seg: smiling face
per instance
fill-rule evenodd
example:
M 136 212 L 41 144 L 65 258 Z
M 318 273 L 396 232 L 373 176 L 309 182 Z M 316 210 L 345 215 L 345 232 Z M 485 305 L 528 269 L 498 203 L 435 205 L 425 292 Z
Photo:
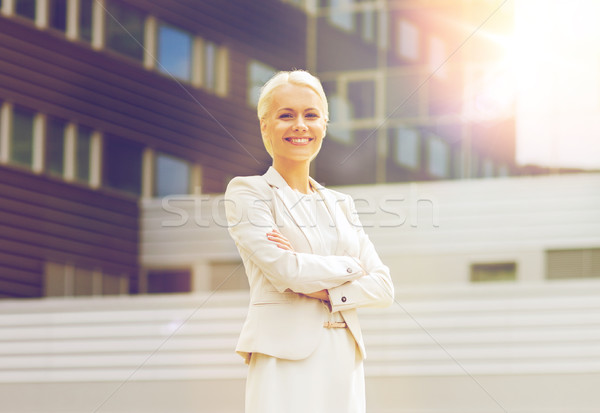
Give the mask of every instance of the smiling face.
M 318 94 L 309 87 L 289 83 L 277 87 L 273 92 L 271 99 L 270 111 L 261 121 L 261 131 L 264 138 L 270 142 L 274 161 L 279 162 L 310 162 L 319 152 L 326 129 L 326 121 L 323 111 L 323 105 Z

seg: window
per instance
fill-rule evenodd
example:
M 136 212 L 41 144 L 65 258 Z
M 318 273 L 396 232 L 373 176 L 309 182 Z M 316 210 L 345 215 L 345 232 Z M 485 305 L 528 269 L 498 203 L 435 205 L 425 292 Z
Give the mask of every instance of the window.
M 102 276 L 102 295 L 113 295 L 126 294 L 128 291 L 128 282 L 127 278 L 115 275 L 103 273 Z
M 504 262 L 500 263 L 491 263 L 473 264 L 471 265 L 470 278 L 471 282 L 483 282 L 506 281 L 516 281 L 516 270 L 517 266 L 515 262 Z
M 419 32 L 417 27 L 412 23 L 404 19 L 400 19 L 397 28 L 397 54 L 402 58 L 414 60 L 418 59 L 419 55 Z
M 110 0 L 107 4 L 107 14 L 105 20 L 105 25 L 106 47 L 109 49 L 133 58 L 142 62 L 144 54 L 143 46 L 144 32 L 144 15 L 140 12 L 134 9 Z
M 498 167 L 498 171 L 497 176 L 502 177 L 508 177 L 510 173 L 509 167 L 506 165 L 501 165 Z
M 217 60 L 217 53 L 218 49 L 215 43 L 209 42 L 205 42 L 204 46 L 203 73 L 203 85 L 206 89 L 211 90 L 215 90 L 216 86 Z
M 151 270 L 147 273 L 148 293 L 183 293 L 191 291 L 192 285 L 191 271 L 188 269 L 181 269 L 179 270 Z
M 78 296 L 89 296 L 94 295 L 95 290 L 94 281 L 94 272 L 89 269 L 80 268 L 76 268 L 74 272 L 74 288 L 73 295 Z
M 260 95 L 261 87 L 277 72 L 273 67 L 257 61 L 250 61 L 248 68 L 248 80 L 247 101 L 249 105 L 256 106 Z
M 468 178 L 475 178 L 480 176 L 479 172 L 480 168 L 480 161 L 478 153 L 473 150 L 473 148 L 471 148 L 470 155 L 470 172 Z
M 368 80 L 363 81 L 348 82 L 348 97 L 352 107 L 352 111 L 351 118 L 372 118 L 375 114 L 375 85 L 374 81 Z
M 454 177 L 459 179 L 466 178 L 464 159 L 464 155 L 463 151 L 461 147 L 456 147 L 453 151 L 453 163 Z
M 415 73 L 408 73 L 404 74 L 396 74 L 388 76 L 386 99 L 386 114 L 391 117 L 398 118 L 412 117 L 419 116 L 420 110 L 420 100 L 425 92 L 423 88 L 416 90 L 417 86 L 423 82 L 422 75 Z
M 546 251 L 547 278 L 552 279 L 596 278 L 600 278 L 600 248 L 590 248 L 586 249 L 577 249 L 555 250 Z
M 49 297 L 80 296 L 103 295 L 116 295 L 128 293 L 128 279 L 127 275 L 118 276 L 109 274 L 104 272 L 100 269 L 95 269 L 85 268 L 68 264 L 50 262 L 46 262 L 44 266 L 44 296 Z
M 67 8 L 67 0 L 49 0 L 48 6 L 49 8 L 49 27 L 65 32 L 66 30 Z
M 54 118 L 48 118 L 46 134 L 46 169 L 49 173 L 62 176 L 64 172 L 65 133 L 66 122 L 62 120 Z
M 80 181 L 85 182 L 90 182 L 91 142 L 92 131 L 90 128 L 79 126 L 77 131 L 76 148 L 75 171 L 75 178 Z
M 191 33 L 176 28 L 165 24 L 161 24 L 158 30 L 158 70 L 162 72 L 180 79 L 188 81 L 191 79 L 192 49 L 192 45 L 193 37 Z
M 11 161 L 15 163 L 31 167 L 33 155 L 33 140 L 34 118 L 34 112 L 27 109 L 15 106 L 13 110 L 13 120 L 11 142 L 10 149 L 11 147 L 10 157 Z
M 36 0 L 15 0 L 15 13 L 20 16 L 33 20 L 35 20 L 36 16 Z
M 359 14 L 360 20 L 361 33 L 363 40 L 370 43 L 376 39 L 376 28 L 377 26 L 375 20 L 377 18 L 377 14 L 372 10 L 364 10 L 361 16 Z
M 79 35 L 80 39 L 91 42 L 92 38 L 92 16 L 93 2 L 96 0 L 79 0 L 80 2 L 78 21 L 79 21 Z
M 354 0 L 330 0 L 330 8 L 329 21 L 334 25 L 345 30 L 349 31 L 353 31 L 355 27 L 354 14 L 351 8 Z
M 397 163 L 408 168 L 415 169 L 419 167 L 420 159 L 420 152 L 419 148 L 420 140 L 418 131 L 414 129 L 402 128 L 396 129 L 396 146 L 395 159 Z
M 159 197 L 176 194 L 188 194 L 190 183 L 190 164 L 184 160 L 164 154 L 157 154 L 155 166 L 155 195 Z
M 449 148 L 447 143 L 438 137 L 430 136 L 427 142 L 428 153 L 427 164 L 428 172 L 435 177 L 444 178 L 449 175 Z
M 139 196 L 141 192 L 142 156 L 142 146 L 136 143 L 114 137 L 107 137 L 105 141 L 105 149 L 104 162 L 105 184 L 110 188 L 125 191 Z
M 446 46 L 443 40 L 437 37 L 432 37 L 430 40 L 429 59 L 429 63 L 430 71 L 440 78 L 445 78 L 447 75 L 447 62 L 445 62 L 448 56 L 447 55 Z
M 245 274 L 244 266 L 240 261 L 236 260 L 234 261 L 214 261 L 210 262 L 210 285 L 209 287 L 212 291 L 217 289 L 221 291 L 230 290 L 249 290 L 248 278 Z
M 342 98 L 338 94 L 328 95 L 328 100 L 330 116 L 330 122 L 327 131 L 327 137 L 342 143 L 351 144 L 353 141 L 350 125 L 348 123 L 350 119 L 350 105 L 347 100 Z
M 484 159 L 482 165 L 482 171 L 483 177 L 490 178 L 490 177 L 494 177 L 495 167 L 493 161 L 490 159 Z

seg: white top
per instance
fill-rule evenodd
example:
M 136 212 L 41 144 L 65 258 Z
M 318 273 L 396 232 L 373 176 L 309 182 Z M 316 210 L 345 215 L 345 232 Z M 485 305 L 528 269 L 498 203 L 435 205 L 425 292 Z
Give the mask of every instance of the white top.
M 317 190 L 308 194 L 304 194 L 296 190 L 294 190 L 298 200 L 294 206 L 296 213 L 300 212 L 303 218 L 303 222 L 310 228 L 309 231 L 313 232 L 314 239 L 318 239 L 318 250 L 312 252 L 316 254 L 325 256 L 330 255 L 334 255 L 337 248 L 339 234 L 335 226 L 333 218 L 324 200 L 321 195 Z M 331 313 L 330 308 L 327 304 L 323 303 L 325 311 L 328 313 L 328 320 L 337 322 L 344 321 L 340 312 Z
M 319 240 L 319 246 L 317 251 L 312 252 L 316 254 L 326 256 L 335 254 L 339 235 L 332 216 L 324 200 L 319 192 L 315 190 L 314 192 L 308 194 L 304 194 L 294 189 L 294 191 L 299 201 L 293 207 L 298 209 L 294 212 L 300 212 L 303 217 L 303 222 L 309 227 L 309 231 L 314 233 L 315 237 Z

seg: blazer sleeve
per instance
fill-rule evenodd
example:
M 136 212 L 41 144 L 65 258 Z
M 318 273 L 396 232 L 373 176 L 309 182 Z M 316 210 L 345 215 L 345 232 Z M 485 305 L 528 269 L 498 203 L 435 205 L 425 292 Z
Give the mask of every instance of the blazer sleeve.
M 365 274 L 359 262 L 349 256 L 322 256 L 305 253 L 283 250 L 267 239 L 266 233 L 277 227 L 271 208 L 273 200 L 271 188 L 262 177 L 237 177 L 230 182 L 225 194 L 225 208 L 229 231 L 245 263 L 249 260 L 258 267 L 279 292 L 291 291 L 305 294 L 339 286 L 344 283 L 358 279 Z
M 346 216 L 355 229 L 359 240 L 359 259 L 367 275 L 337 287 L 328 289 L 330 300 L 331 312 L 342 311 L 359 307 L 385 307 L 391 305 L 394 299 L 394 287 L 390 275 L 389 268 L 383 264 L 367 234 L 366 234 L 358 217 L 352 198 L 347 196 L 345 207 Z

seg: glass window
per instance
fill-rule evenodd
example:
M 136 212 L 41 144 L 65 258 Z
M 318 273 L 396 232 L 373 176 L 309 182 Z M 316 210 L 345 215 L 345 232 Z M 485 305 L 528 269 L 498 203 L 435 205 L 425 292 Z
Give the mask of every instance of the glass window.
M 600 248 L 591 248 L 587 249 L 578 249 L 550 250 L 546 251 L 546 257 L 547 279 L 553 279 L 591 278 L 600 278 Z
M 67 0 L 49 0 L 49 25 L 53 28 L 62 31 L 66 31 L 67 7 Z
M 429 60 L 430 71 L 437 76 L 442 78 L 446 77 L 447 73 L 447 62 L 444 61 L 448 58 L 445 44 L 443 40 L 437 37 L 433 37 L 430 39 Z
M 36 16 L 36 0 L 15 0 L 15 13 L 20 16 L 35 20 Z
M 399 118 L 408 117 L 419 116 L 420 106 L 419 102 L 424 91 L 424 89 L 417 90 L 418 85 L 423 82 L 421 75 L 414 73 L 407 73 L 409 74 L 390 75 L 388 79 L 386 98 L 386 114 L 391 117 Z
M 398 24 L 397 33 L 397 52 L 399 56 L 407 59 L 416 60 L 419 56 L 419 32 L 417 26 L 410 22 L 404 19 L 400 19 Z
M 508 177 L 510 173 L 509 167 L 506 165 L 500 165 L 498 168 L 498 174 L 496 174 L 500 177 Z
M 516 270 L 517 266 L 515 262 L 508 262 L 506 263 L 496 263 L 474 264 L 471 265 L 470 278 L 472 282 L 482 282 L 505 281 L 516 281 Z
M 328 100 L 330 116 L 330 122 L 327 129 L 327 137 L 331 138 L 339 142 L 348 144 L 352 143 L 353 139 L 350 127 L 347 123 L 350 118 L 350 106 L 347 100 L 340 98 L 338 95 L 334 94 L 328 96 Z
M 330 10 L 329 19 L 332 24 L 336 26 L 349 31 L 353 31 L 355 26 L 354 18 L 354 14 L 351 9 L 351 5 L 353 4 L 354 0 L 330 0 Z
M 107 14 L 105 20 L 105 31 L 106 47 L 109 49 L 141 61 L 143 60 L 144 17 L 143 13 L 119 3 L 109 1 L 107 4 Z
M 103 273 L 102 276 L 102 295 L 117 295 L 121 294 L 121 283 L 122 277 L 115 275 Z
M 64 171 L 64 159 L 65 137 L 65 129 L 66 123 L 62 120 L 54 118 L 48 118 L 46 136 L 46 170 L 50 173 L 62 176 Z
M 487 178 L 494 177 L 495 173 L 495 169 L 493 161 L 489 159 L 485 159 L 482 166 L 483 170 L 482 172 L 483 176 Z
M 468 178 L 473 178 L 480 177 L 480 160 L 478 154 L 471 147 L 470 158 L 470 174 Z
M 418 130 L 406 128 L 400 128 L 396 130 L 396 149 L 395 158 L 398 164 L 413 169 L 418 169 L 420 162 L 420 152 L 419 148 L 420 142 Z
M 364 81 L 348 82 L 348 96 L 352 109 L 352 118 L 370 118 L 374 117 L 375 107 L 375 81 L 368 80 Z
M 221 291 L 230 290 L 249 290 L 248 278 L 245 274 L 244 267 L 241 262 L 242 261 L 216 261 L 210 262 L 210 290 L 217 290 Z
M 142 145 L 115 137 L 108 137 L 105 140 L 104 167 L 105 178 L 104 182 L 108 187 L 138 195 L 141 193 L 142 155 Z
M 428 171 L 432 176 L 443 178 L 448 176 L 449 172 L 449 148 L 447 143 L 438 137 L 432 136 L 428 140 L 428 160 L 427 165 Z
M 453 151 L 453 158 L 452 156 L 453 164 L 453 177 L 460 179 L 462 178 L 466 178 L 464 160 L 464 154 L 461 147 L 456 147 Z
M 91 148 L 91 141 L 92 129 L 80 126 L 79 125 L 77 135 L 75 169 L 75 176 L 78 181 L 89 182 L 90 178 Z
M 162 72 L 171 75 L 180 79 L 189 81 L 191 77 L 192 47 L 193 37 L 191 33 L 176 28 L 165 24 L 160 24 L 158 32 L 158 69 Z
M 216 79 L 217 51 L 217 47 L 215 43 L 209 42 L 205 42 L 204 46 L 203 73 L 203 84 L 206 89 L 210 90 L 214 90 L 216 86 Z
M 367 42 L 373 42 L 376 38 L 376 27 L 375 21 L 377 14 L 372 10 L 364 10 L 362 14 L 361 25 L 361 30 L 362 38 Z
M 88 269 L 80 268 L 76 268 L 74 276 L 74 296 L 89 296 L 94 295 L 94 275 L 92 271 Z
M 90 42 L 92 37 L 92 7 L 94 0 L 80 0 L 79 19 L 79 37 L 83 40 Z
M 188 194 L 190 182 L 190 164 L 184 160 L 164 154 L 157 154 L 155 168 L 155 180 L 156 186 L 155 191 L 155 195 L 159 197 L 176 194 Z
M 182 269 L 178 270 L 152 270 L 147 273 L 148 287 L 148 293 L 152 294 L 155 293 L 183 293 L 191 291 L 192 283 L 191 271 L 188 269 Z
M 33 111 L 23 108 L 15 106 L 13 110 L 13 123 L 11 141 L 11 148 L 10 159 L 15 163 L 30 166 L 32 165 L 33 145 L 33 129 L 35 113 Z
M 276 73 L 276 69 L 271 66 L 265 64 L 257 61 L 250 61 L 248 68 L 248 82 L 247 101 L 249 105 L 256 106 L 259 98 L 262 86 Z

